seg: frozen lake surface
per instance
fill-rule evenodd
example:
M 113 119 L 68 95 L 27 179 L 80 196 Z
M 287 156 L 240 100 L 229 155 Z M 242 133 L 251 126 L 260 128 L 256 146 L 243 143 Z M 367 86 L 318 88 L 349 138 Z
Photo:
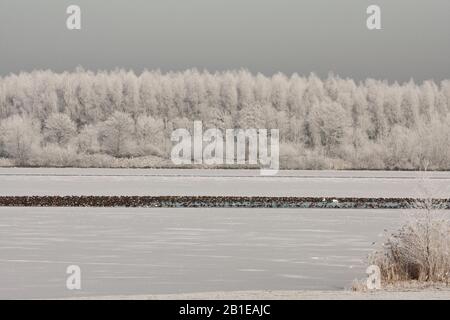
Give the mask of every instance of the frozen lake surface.
M 158 209 L 90 208 L 5 208 L 0 208 L 0 298 L 47 298 L 128 294 L 153 294 L 242 290 L 336 290 L 350 287 L 354 278 L 364 278 L 365 258 L 383 239 L 383 229 L 396 229 L 406 213 L 401 210 L 269 209 Z M 82 271 L 82 291 L 70 291 L 65 288 L 66 268 L 70 265 L 79 265 Z
M 195 170 L 171 169 L 60 169 L 0 168 L 0 196 L 55 195 L 140 195 L 163 196 L 167 195 L 240 196 L 296 196 L 333 197 L 437 197 L 450 198 L 450 172 L 403 172 L 369 171 L 282 171 L 276 176 L 264 177 L 259 175 L 259 170 Z

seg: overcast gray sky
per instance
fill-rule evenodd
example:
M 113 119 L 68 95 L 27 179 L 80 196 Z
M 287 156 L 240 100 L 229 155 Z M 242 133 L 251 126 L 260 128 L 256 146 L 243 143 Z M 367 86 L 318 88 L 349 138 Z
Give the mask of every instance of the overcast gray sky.
M 313 71 L 324 77 L 331 71 L 342 76 L 363 79 L 367 77 L 403 81 L 412 77 L 417 80 L 450 78 L 450 0 L 444 0 L 197 0 L 0 0 L 0 75 L 47 68 L 57 71 L 72 70 L 79 65 L 92 70 L 120 67 L 140 72 L 144 69 L 181 70 L 194 67 L 211 71 L 241 68 L 270 75 L 277 72 L 308 74 Z M 369 31 L 366 27 L 366 7 L 372 3 L 382 7 L 382 31 Z M 78 4 L 82 10 L 82 31 L 70 31 L 66 29 L 66 7 L 71 4 Z

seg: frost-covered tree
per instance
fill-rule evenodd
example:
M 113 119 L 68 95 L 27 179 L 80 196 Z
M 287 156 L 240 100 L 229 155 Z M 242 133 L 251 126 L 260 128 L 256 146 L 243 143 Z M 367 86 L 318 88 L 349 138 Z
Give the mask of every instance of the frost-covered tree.
M 256 129 L 261 128 L 265 128 L 265 124 L 263 111 L 262 107 L 256 104 L 252 104 L 244 108 L 239 111 L 238 126 L 243 129 L 250 128 L 254 128 Z
M 229 112 L 234 120 L 237 114 L 238 104 L 238 96 L 234 74 L 226 73 L 220 78 L 220 95 L 221 107 Z
M 76 128 L 75 124 L 68 115 L 61 113 L 52 113 L 45 122 L 44 131 L 44 136 L 46 141 L 51 143 L 55 143 L 62 146 L 66 145 L 76 132 Z
M 279 111 L 283 111 L 287 110 L 287 100 L 288 96 L 289 82 L 287 78 L 284 74 L 279 73 L 274 75 L 272 79 L 272 90 L 271 94 L 272 106 Z
M 241 109 L 248 107 L 255 103 L 254 96 L 254 89 L 253 91 L 254 83 L 254 77 L 247 71 L 241 70 L 237 76 L 237 85 L 236 83 L 238 98 L 238 108 Z
M 346 132 L 349 127 L 349 118 L 347 114 L 340 104 L 333 102 L 323 103 L 318 106 L 312 111 L 310 119 L 310 127 L 312 138 L 312 142 L 314 146 L 325 147 L 327 151 L 329 151 L 343 142 Z
M 107 153 L 117 157 L 123 157 L 132 154 L 134 147 L 132 136 L 134 132 L 134 122 L 130 115 L 126 113 L 116 111 L 114 114 L 100 125 L 100 140 L 101 146 Z
M 87 154 L 92 154 L 96 153 L 100 151 L 99 136 L 100 132 L 98 126 L 92 125 L 87 125 L 81 129 L 79 133 L 76 138 L 71 141 L 72 146 L 76 149 L 78 153 Z
M 161 148 L 164 143 L 164 122 L 160 119 L 156 119 L 150 116 L 139 116 L 136 122 L 136 140 L 139 150 L 140 154 L 153 154 L 151 153 L 161 154 Z
M 13 116 L 3 120 L 0 124 L 0 139 L 2 140 L 2 144 L 5 153 L 14 159 L 18 165 L 26 165 L 35 151 L 36 151 L 40 141 L 40 131 L 37 123 L 33 123 L 31 119 L 22 117 L 17 115 Z

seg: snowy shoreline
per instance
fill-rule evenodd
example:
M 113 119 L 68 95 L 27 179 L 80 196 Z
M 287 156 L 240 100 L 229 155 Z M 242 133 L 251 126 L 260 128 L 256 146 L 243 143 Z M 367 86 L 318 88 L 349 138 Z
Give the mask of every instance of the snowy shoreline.
M 150 295 L 120 295 L 108 296 L 86 297 L 69 298 L 69 300 L 75 299 L 86 300 L 409 300 L 413 299 L 428 300 L 450 300 L 450 289 L 446 288 L 444 289 L 404 290 L 398 291 L 383 290 L 370 292 L 356 292 L 347 290 L 333 291 L 317 291 L 313 290 L 303 291 L 236 291 L 226 292 L 224 291 L 212 292 L 172 294 Z

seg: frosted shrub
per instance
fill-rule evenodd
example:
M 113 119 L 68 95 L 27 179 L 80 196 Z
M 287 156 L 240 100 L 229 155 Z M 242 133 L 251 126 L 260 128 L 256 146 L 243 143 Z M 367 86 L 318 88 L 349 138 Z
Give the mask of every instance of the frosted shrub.
M 43 148 L 37 161 L 39 166 L 65 167 L 68 166 L 77 166 L 77 161 L 78 157 L 74 149 L 70 147 L 62 147 L 56 144 L 49 144 Z
M 385 284 L 407 281 L 432 282 L 449 283 L 450 279 L 450 220 L 440 216 L 439 210 L 431 209 L 433 205 L 430 201 L 426 201 L 416 207 L 422 212 L 421 216 L 406 223 L 401 229 L 389 236 L 382 249 L 374 254 L 370 258 L 370 264 L 374 264 L 380 267 L 382 275 L 382 279 Z
M 105 168 L 104 167 L 110 168 L 117 167 L 118 160 L 112 156 L 105 154 L 84 154 L 79 157 L 80 159 L 79 163 L 80 167 Z
M 298 167 L 299 154 L 301 149 L 303 149 L 303 146 L 296 146 L 284 143 L 280 143 L 280 154 L 282 155 L 280 158 L 280 164 L 283 168 L 288 169 L 290 169 Z

